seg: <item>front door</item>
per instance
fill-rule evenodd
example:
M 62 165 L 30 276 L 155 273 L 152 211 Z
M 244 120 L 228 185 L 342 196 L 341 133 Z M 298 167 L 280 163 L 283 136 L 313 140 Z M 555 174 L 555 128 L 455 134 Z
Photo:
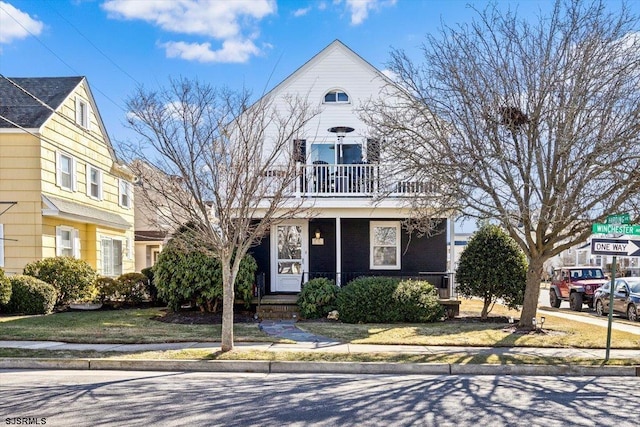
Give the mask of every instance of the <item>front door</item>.
M 299 292 L 301 289 L 301 283 L 303 274 L 307 267 L 308 240 L 307 221 L 289 221 L 275 226 L 272 230 L 272 235 L 276 238 L 272 239 L 273 244 L 271 252 L 272 264 L 272 292 Z

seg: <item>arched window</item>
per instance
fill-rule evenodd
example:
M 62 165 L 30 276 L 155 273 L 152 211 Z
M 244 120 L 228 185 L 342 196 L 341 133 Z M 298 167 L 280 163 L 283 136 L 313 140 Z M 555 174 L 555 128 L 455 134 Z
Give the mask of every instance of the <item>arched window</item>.
M 327 103 L 348 103 L 349 101 L 349 97 L 344 91 L 338 90 L 334 90 L 327 92 L 324 97 L 324 102 Z

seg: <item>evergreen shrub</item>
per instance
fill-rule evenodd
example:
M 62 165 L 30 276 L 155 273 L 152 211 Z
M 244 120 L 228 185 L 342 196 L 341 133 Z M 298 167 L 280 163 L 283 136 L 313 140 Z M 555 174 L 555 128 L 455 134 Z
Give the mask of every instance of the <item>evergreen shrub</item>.
M 326 317 L 328 313 L 336 309 L 336 301 L 339 289 L 332 281 L 326 278 L 314 278 L 304 284 L 298 298 L 298 305 L 300 309 L 300 313 L 303 318 L 310 319 L 314 319 Z

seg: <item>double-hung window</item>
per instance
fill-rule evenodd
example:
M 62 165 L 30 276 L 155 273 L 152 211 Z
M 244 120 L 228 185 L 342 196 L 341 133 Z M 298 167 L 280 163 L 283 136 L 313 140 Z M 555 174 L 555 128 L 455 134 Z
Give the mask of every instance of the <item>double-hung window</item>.
M 61 152 L 57 152 L 56 177 L 56 184 L 63 189 L 71 191 L 76 191 L 76 160 L 71 155 Z
M 103 276 L 110 276 L 112 277 L 122 275 L 123 259 L 123 240 L 104 237 L 101 240 L 101 250 L 102 272 Z
M 91 164 L 86 164 L 86 175 L 87 195 L 92 198 L 99 200 L 103 199 L 102 198 L 102 171 Z
M 401 235 L 401 227 L 399 221 L 372 221 L 370 224 L 370 269 L 401 269 L 400 255 Z
M 131 187 L 130 183 L 125 180 L 119 179 L 119 206 L 126 208 L 131 208 Z
M 79 230 L 66 226 L 58 226 L 56 229 L 56 256 L 69 256 L 71 257 L 80 258 L 80 247 Z

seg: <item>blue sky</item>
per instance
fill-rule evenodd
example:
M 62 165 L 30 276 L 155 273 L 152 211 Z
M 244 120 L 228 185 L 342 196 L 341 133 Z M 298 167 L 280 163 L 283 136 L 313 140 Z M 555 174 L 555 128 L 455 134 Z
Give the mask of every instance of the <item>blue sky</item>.
M 435 32 L 442 22 L 452 25 L 468 21 L 473 12 L 468 8 L 469 3 L 483 6 L 484 2 L 449 0 L 278 0 L 0 0 L 0 73 L 9 77 L 56 76 L 84 75 L 88 78 L 104 122 L 114 144 L 135 137 L 124 125 L 125 101 L 139 84 L 151 89 L 166 85 L 169 77 L 183 76 L 237 89 L 250 88 L 256 97 L 276 85 L 335 39 L 339 39 L 377 68 L 384 70 L 391 48 L 401 48 L 417 58 L 418 47 L 428 32 Z M 500 4 L 505 7 L 517 7 L 525 13 L 548 7 L 549 1 L 505 1 Z

